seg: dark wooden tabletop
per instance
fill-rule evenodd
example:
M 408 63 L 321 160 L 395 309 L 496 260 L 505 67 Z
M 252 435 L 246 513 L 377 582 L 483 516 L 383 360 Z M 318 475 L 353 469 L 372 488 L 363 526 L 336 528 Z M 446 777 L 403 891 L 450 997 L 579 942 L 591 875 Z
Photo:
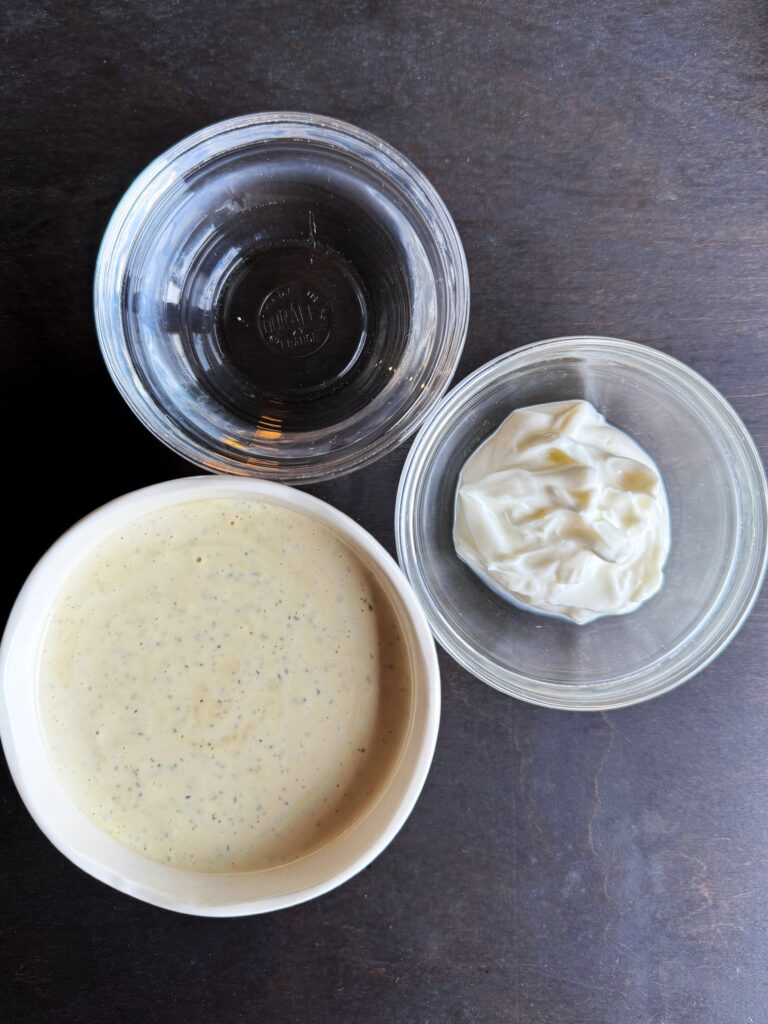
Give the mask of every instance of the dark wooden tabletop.
M 435 184 L 458 222 L 470 268 L 473 312 L 460 377 L 502 351 L 535 340 L 571 333 L 610 334 L 652 344 L 686 361 L 726 393 L 766 452 L 768 423 L 768 17 L 760 0 L 549 0 L 310 2 L 9 0 L 4 6 L 0 132 L 3 166 L 0 306 L 6 527 L 2 579 L 5 612 L 34 561 L 66 526 L 104 501 L 141 485 L 194 472 L 146 433 L 123 404 L 102 366 L 92 320 L 90 289 L 96 250 L 111 210 L 136 173 L 163 148 L 210 122 L 245 112 L 288 108 L 333 114 L 379 134 L 412 158 Z M 695 681 L 648 705 L 604 715 L 557 713 L 526 706 L 489 689 L 442 656 L 444 713 L 434 766 L 416 810 L 390 849 L 353 881 L 316 902 L 265 917 L 216 921 L 174 915 L 122 896 L 75 869 L 42 837 L 23 807 L 4 767 L 0 783 L 0 1017 L 9 1024 L 169 1024 L 314 1024 L 764 1024 L 768 1019 L 768 645 L 765 597 L 731 647 Z M 371 468 L 312 490 L 352 515 L 393 550 L 393 507 L 405 447 Z

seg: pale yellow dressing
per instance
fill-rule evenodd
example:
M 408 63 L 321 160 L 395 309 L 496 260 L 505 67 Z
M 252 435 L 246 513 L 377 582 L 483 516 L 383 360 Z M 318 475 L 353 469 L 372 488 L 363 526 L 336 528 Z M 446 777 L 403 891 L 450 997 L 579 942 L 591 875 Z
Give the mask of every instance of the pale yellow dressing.
M 386 785 L 401 750 L 410 715 L 412 695 L 409 654 L 393 606 L 361 559 L 328 528 L 303 514 L 275 504 L 241 498 L 199 500 L 146 514 L 101 543 L 67 580 L 54 604 L 39 663 L 38 706 L 47 743 L 64 785 L 80 808 L 105 832 L 140 854 L 177 867 L 212 872 L 253 870 L 289 862 L 329 842 L 362 815 Z

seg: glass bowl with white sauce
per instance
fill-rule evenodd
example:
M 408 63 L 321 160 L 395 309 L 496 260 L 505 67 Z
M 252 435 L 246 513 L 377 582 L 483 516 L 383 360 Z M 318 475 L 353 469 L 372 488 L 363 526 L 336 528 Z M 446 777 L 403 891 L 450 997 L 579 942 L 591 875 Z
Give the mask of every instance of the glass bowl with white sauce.
M 330 505 L 295 489 L 267 481 L 210 476 L 171 481 L 125 495 L 90 514 L 61 537 L 34 568 L 13 607 L 0 648 L 0 733 L 9 767 L 23 801 L 42 831 L 75 865 L 117 889 L 164 908 L 205 916 L 237 916 L 281 909 L 325 893 L 367 866 L 395 836 L 414 807 L 432 761 L 439 721 L 440 679 L 434 642 L 419 603 L 396 563 L 366 531 Z
M 644 345 L 603 337 L 567 337 L 528 345 L 501 356 L 478 369 L 453 389 L 427 420 L 410 450 L 401 478 L 395 517 L 399 560 L 422 602 L 437 640 L 467 670 L 503 692 L 535 704 L 563 709 L 603 710 L 637 703 L 665 692 L 691 678 L 717 656 L 742 625 L 759 591 L 766 567 L 768 518 L 765 474 L 754 441 L 728 401 L 699 374 L 672 357 Z M 458 478 L 468 459 L 517 408 L 585 398 L 613 425 L 639 444 L 659 468 L 668 499 L 671 541 L 661 590 L 635 610 L 581 625 L 521 608 L 484 582 L 457 554 L 453 536 Z
M 382 140 L 350 124 L 324 116 L 278 112 L 244 116 L 209 126 L 175 145 L 146 168 L 121 199 L 106 230 L 98 258 L 94 286 L 95 319 L 102 352 L 116 386 L 141 423 L 174 451 L 205 469 L 297 483 L 326 480 L 365 466 L 402 443 L 418 426 L 447 388 L 462 350 L 468 321 L 469 289 L 465 257 L 454 221 L 431 183 L 408 159 Z

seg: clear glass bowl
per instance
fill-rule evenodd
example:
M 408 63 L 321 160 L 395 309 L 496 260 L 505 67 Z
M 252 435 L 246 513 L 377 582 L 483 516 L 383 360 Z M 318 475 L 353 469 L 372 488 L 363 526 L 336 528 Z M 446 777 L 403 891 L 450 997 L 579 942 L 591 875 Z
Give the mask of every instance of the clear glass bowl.
M 420 598 L 438 642 L 466 669 L 501 691 L 536 704 L 563 709 L 603 710 L 640 702 L 681 684 L 707 665 L 738 631 L 758 593 L 766 567 L 767 525 L 766 479 L 754 442 L 732 407 L 706 380 L 679 361 L 646 346 L 610 338 L 568 337 L 529 345 L 494 359 L 461 382 L 432 413 L 412 446 L 401 477 L 396 514 L 397 543 L 400 562 Z M 664 477 L 670 505 L 672 540 L 663 589 L 635 612 L 580 626 L 520 609 L 491 590 L 455 555 L 452 533 L 457 478 L 464 461 L 515 407 L 574 398 L 588 399 L 612 423 L 635 438 L 657 463 Z
M 118 205 L 105 234 L 95 272 L 95 318 L 103 355 L 118 389 L 144 425 L 176 452 L 207 469 L 304 483 L 329 478 L 365 465 L 395 447 L 415 429 L 446 390 L 463 347 L 468 318 L 469 296 L 466 262 L 455 224 L 431 184 L 407 159 L 375 136 L 330 118 L 294 113 L 265 113 L 221 122 L 190 136 L 158 158 L 137 179 Z

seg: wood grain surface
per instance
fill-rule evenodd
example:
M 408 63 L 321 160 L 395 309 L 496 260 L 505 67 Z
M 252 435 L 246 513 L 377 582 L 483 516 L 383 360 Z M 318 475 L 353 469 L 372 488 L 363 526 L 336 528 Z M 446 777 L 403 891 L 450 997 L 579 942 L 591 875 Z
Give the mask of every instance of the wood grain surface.
M 759 0 L 546 0 L 313 2 L 7 0 L 2 9 L 0 291 L 5 537 L 1 595 L 5 612 L 34 561 L 66 526 L 107 499 L 145 484 L 195 471 L 152 439 L 127 410 L 101 364 L 92 320 L 90 288 L 97 247 L 111 210 L 136 173 L 160 151 L 194 129 L 227 116 L 264 109 L 312 110 L 351 120 L 397 145 L 432 179 L 458 222 L 470 268 L 473 313 L 460 375 L 520 343 L 571 333 L 610 334 L 649 343 L 686 361 L 728 395 L 766 453 L 768 418 L 768 17 Z M 737 640 L 699 679 L 648 705 L 599 716 L 537 710 L 493 692 L 443 657 L 444 716 L 433 770 L 414 814 L 390 848 L 363 874 L 318 902 L 261 918 L 213 922 L 173 915 L 119 895 L 75 869 L 45 840 L 24 809 L 5 768 L 0 779 L 0 1017 L 9 1024 L 230 1024 L 764 1024 L 768 1019 L 768 642 L 764 596 Z M 392 550 L 395 493 L 404 447 L 373 467 L 313 490 L 355 517 Z

